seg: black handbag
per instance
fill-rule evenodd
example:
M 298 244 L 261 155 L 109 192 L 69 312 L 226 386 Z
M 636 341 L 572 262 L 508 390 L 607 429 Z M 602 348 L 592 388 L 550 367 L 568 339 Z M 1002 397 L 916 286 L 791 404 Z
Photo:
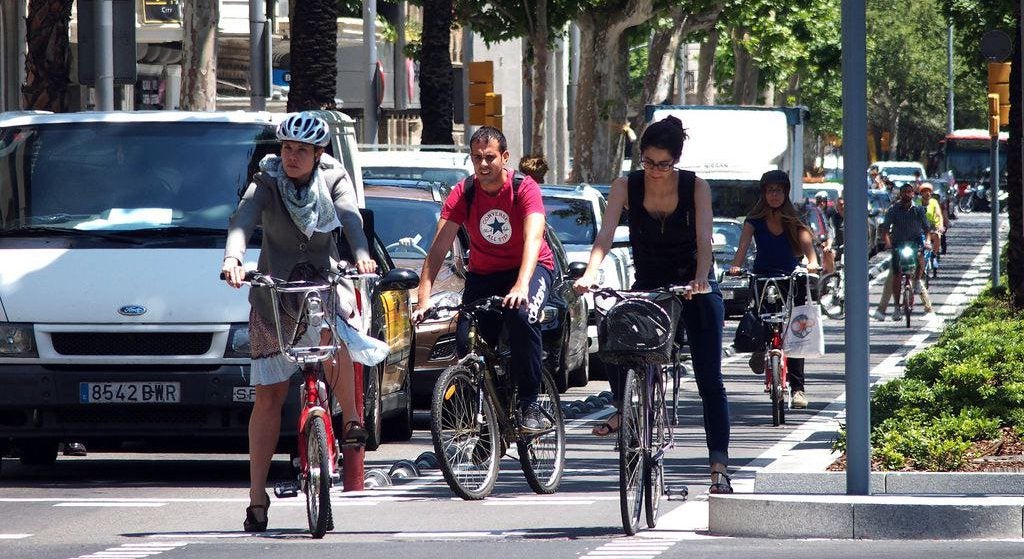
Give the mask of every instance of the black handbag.
M 758 315 L 752 309 L 746 311 L 740 320 L 737 327 L 733 344 L 736 351 L 744 353 L 749 352 L 758 352 L 764 349 L 766 341 L 766 331 L 764 323 Z

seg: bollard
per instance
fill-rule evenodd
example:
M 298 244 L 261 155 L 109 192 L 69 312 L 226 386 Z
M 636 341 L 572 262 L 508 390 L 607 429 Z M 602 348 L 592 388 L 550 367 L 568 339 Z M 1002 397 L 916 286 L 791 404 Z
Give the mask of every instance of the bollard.
M 389 475 L 393 481 L 397 479 L 410 479 L 420 477 L 420 471 L 416 464 L 408 460 L 400 460 L 392 465 L 389 471 Z
M 419 470 L 435 469 L 439 468 L 439 462 L 435 454 L 430 451 L 424 451 L 416 458 L 415 463 Z
M 370 489 L 380 487 L 392 486 L 392 481 L 388 473 L 381 469 L 373 469 L 365 472 L 364 483 L 365 488 Z

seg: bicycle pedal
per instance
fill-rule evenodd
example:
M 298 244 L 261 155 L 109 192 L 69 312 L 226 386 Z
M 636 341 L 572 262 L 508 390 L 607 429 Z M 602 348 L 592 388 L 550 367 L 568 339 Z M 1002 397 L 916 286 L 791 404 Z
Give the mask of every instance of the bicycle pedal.
M 277 498 L 288 498 L 297 497 L 299 490 L 299 483 L 295 480 L 290 482 L 280 482 L 275 484 L 274 493 Z

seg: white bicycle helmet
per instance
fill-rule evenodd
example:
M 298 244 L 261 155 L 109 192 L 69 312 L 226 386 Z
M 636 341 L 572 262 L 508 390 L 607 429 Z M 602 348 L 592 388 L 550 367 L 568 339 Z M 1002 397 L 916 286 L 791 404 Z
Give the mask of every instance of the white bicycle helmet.
M 818 191 L 815 195 L 815 199 L 818 200 L 828 200 L 829 196 L 827 192 L 823 191 Z
M 309 112 L 301 112 L 290 115 L 278 125 L 276 133 L 277 139 L 281 141 L 295 141 L 323 147 L 329 143 L 330 138 L 326 122 L 322 119 Z

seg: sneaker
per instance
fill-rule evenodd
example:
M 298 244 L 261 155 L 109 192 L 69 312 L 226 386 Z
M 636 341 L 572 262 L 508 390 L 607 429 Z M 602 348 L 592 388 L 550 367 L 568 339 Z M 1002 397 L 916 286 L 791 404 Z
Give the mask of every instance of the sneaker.
M 901 321 L 903 318 L 903 314 L 901 308 L 897 308 L 893 310 L 892 316 L 892 320 L 896 322 Z
M 884 322 L 886 317 L 885 316 L 885 312 L 878 309 L 876 309 L 871 312 L 871 317 L 875 320 L 880 322 Z
M 805 395 L 804 391 L 795 391 L 792 396 L 791 404 L 793 409 L 803 409 L 807 408 L 808 402 Z
M 539 432 L 551 428 L 552 423 L 542 410 L 539 403 L 534 402 L 521 412 L 520 426 L 522 430 L 532 432 Z

